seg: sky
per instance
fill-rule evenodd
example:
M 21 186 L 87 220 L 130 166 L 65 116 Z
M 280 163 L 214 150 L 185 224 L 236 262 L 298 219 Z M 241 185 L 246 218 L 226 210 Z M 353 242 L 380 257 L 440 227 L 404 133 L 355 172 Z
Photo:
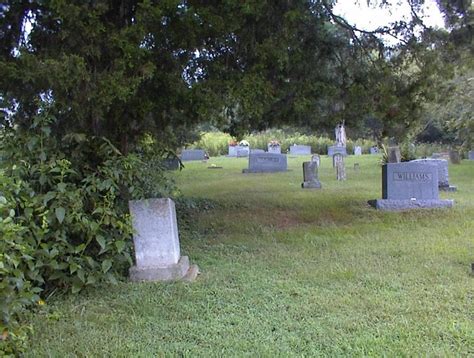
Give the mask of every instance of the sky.
M 391 22 L 410 19 L 410 8 L 406 0 L 394 0 L 391 2 L 398 4 L 388 8 L 381 8 L 377 6 L 367 6 L 367 0 L 338 0 L 334 10 L 335 14 L 342 16 L 351 24 L 365 30 L 372 30 L 382 26 L 387 25 Z M 443 18 L 436 4 L 435 0 L 425 0 L 425 4 L 418 15 L 428 27 L 444 27 L 444 23 Z

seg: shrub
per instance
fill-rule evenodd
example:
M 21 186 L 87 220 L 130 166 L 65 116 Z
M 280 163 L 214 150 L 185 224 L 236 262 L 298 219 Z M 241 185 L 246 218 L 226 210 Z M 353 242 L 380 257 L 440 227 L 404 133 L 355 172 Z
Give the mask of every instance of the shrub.
M 228 153 L 228 147 L 229 143 L 233 141 L 233 138 L 228 134 L 220 132 L 207 132 L 202 134 L 200 140 L 196 142 L 192 145 L 192 148 L 197 148 L 205 150 L 209 156 L 215 156 L 224 155 Z
M 3 353 L 15 352 L 21 348 L 17 344 L 22 338 L 15 332 L 22 332 L 18 320 L 24 307 L 32 304 L 51 291 L 68 289 L 77 292 L 87 286 L 103 280 L 115 282 L 131 264 L 131 237 L 132 231 L 127 208 L 127 200 L 131 198 L 143 198 L 152 188 L 151 184 L 146 185 L 143 180 L 161 172 L 159 167 L 143 161 L 136 155 L 123 156 L 113 145 L 104 138 L 90 137 L 80 134 L 71 134 L 58 141 L 50 135 L 51 127 L 56 124 L 52 118 L 42 115 L 37 117 L 29 129 L 9 128 L 3 130 L 0 146 L 1 167 L 0 173 L 0 271 L 2 279 L 0 286 L 0 299 L 2 311 L 0 331 L 8 333 L 10 339 L 2 342 Z M 154 189 L 155 196 L 161 191 Z M 163 179 L 157 185 L 167 181 Z

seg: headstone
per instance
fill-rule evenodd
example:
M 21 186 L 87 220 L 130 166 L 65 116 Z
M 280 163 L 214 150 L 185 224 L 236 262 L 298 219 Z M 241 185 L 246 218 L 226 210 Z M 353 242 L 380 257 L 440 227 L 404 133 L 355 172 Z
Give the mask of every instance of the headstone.
M 368 203 L 380 210 L 392 211 L 396 211 L 421 208 L 431 209 L 432 208 L 446 208 L 454 206 L 453 200 L 439 200 L 438 177 L 438 169 L 436 165 L 426 163 L 408 162 L 402 163 L 389 163 L 382 166 L 382 199 L 372 200 Z
M 248 169 L 243 169 L 243 173 L 255 173 L 278 172 L 282 172 L 287 171 L 287 156 L 283 154 L 267 153 L 251 153 L 249 156 L 249 160 Z
M 250 153 L 252 154 L 257 153 L 264 153 L 266 152 L 262 149 L 250 149 Z
M 136 265 L 130 268 L 130 279 L 133 281 L 169 281 L 181 279 L 191 279 L 195 278 L 198 272 L 197 265 L 189 265 L 189 260 L 187 256 L 180 256 L 180 249 L 175 207 L 174 203 L 170 198 L 160 199 L 134 200 L 129 202 L 129 207 L 132 219 L 132 223 L 134 231 L 133 239 L 135 251 Z
M 237 147 L 236 145 L 230 146 L 229 144 L 228 149 L 228 156 L 232 157 L 236 157 L 237 155 Z
M 238 146 L 236 150 L 236 157 L 248 157 L 250 153 L 250 148 L 246 146 Z
M 449 153 L 447 152 L 441 152 L 439 153 L 433 153 L 431 156 L 431 158 L 436 159 L 443 159 L 447 160 L 451 159 L 449 157 Z
M 360 169 L 360 167 L 359 163 L 354 163 L 354 169 L 355 171 L 359 171 Z
M 229 146 L 228 149 L 228 157 L 247 157 L 250 151 L 250 148 L 247 146 L 233 145 L 235 146 Z
M 370 154 L 378 154 L 379 152 L 379 151 L 378 147 L 374 146 L 370 148 Z
M 321 188 L 321 184 L 318 178 L 318 167 L 317 162 L 313 161 L 309 161 L 311 162 L 303 162 L 303 183 L 301 184 L 302 188 L 309 189 L 319 189 Z
M 342 154 L 343 156 L 347 156 L 347 151 L 346 147 L 338 146 L 329 146 L 328 149 L 328 156 L 332 157 L 333 156 L 336 154 Z
M 167 170 L 178 170 L 180 167 L 180 163 L 179 158 L 175 157 L 173 158 L 167 158 L 163 159 L 162 163 L 163 167 Z
M 460 164 L 461 162 L 460 156 L 459 152 L 454 150 L 450 150 L 449 153 L 449 158 L 452 164 Z
M 281 146 L 279 145 L 271 145 L 269 142 L 268 147 L 268 153 L 282 154 L 281 153 Z
M 320 156 L 317 154 L 313 155 L 312 154 L 311 161 L 311 162 L 315 162 L 317 167 L 319 168 L 320 166 Z
M 470 160 L 474 160 L 474 150 L 470 151 L 468 153 L 468 159 Z
M 192 149 L 190 150 L 183 150 L 181 154 L 181 161 L 194 161 L 203 160 L 207 159 L 205 151 L 200 149 Z
M 354 149 L 354 155 L 358 156 L 362 155 L 362 147 L 358 146 L 355 146 Z
M 344 160 L 344 156 L 340 153 L 336 153 L 333 157 L 333 163 L 336 169 L 336 178 L 339 182 L 340 181 L 346 180 L 346 176 Z
M 387 162 L 390 163 L 400 163 L 401 161 L 401 157 L 400 148 L 395 146 L 396 147 L 388 147 L 387 155 L 388 153 Z
M 457 189 L 456 187 L 449 184 L 449 180 L 448 161 L 444 159 L 439 159 L 427 158 L 425 159 L 418 159 L 410 161 L 411 162 L 424 163 L 431 164 L 436 166 L 438 170 L 438 186 L 439 190 L 448 191 L 456 191 Z
M 311 155 L 311 146 L 303 145 L 295 145 L 297 144 L 290 146 L 290 154 L 293 155 Z

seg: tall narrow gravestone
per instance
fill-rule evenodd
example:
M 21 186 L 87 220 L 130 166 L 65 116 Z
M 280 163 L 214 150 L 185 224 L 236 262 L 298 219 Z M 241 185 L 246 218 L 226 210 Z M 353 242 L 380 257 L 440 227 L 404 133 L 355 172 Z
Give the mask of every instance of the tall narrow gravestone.
M 401 155 L 400 148 L 398 147 L 388 147 L 387 154 L 387 159 L 388 163 L 400 163 L 401 161 Z
M 372 200 L 368 202 L 378 210 L 395 211 L 422 208 L 430 209 L 433 208 L 445 208 L 452 207 L 454 203 L 453 200 L 439 200 L 438 177 L 438 170 L 436 165 L 424 163 L 410 162 L 394 163 L 385 164 L 382 168 L 382 199 Z
M 354 155 L 358 156 L 362 155 L 362 147 L 360 146 L 355 146 L 354 149 Z
M 468 152 L 468 159 L 470 160 L 474 160 L 474 150 L 472 150 Z
M 461 163 L 461 159 L 460 156 L 459 151 L 454 150 L 450 150 L 449 153 L 449 158 L 452 164 L 459 164 Z
M 180 256 L 180 249 L 175 207 L 174 203 L 170 198 L 160 199 L 134 200 L 129 202 L 129 207 L 132 219 L 133 228 L 135 232 L 133 237 L 135 252 L 136 265 L 131 267 L 129 272 L 131 281 L 170 281 L 182 279 L 193 280 L 196 276 L 198 272 L 197 265 L 189 265 L 189 260 L 187 256 Z
M 314 161 L 309 161 L 311 162 L 303 162 L 303 183 L 301 184 L 302 188 L 309 189 L 309 188 L 314 189 L 320 189 L 321 187 L 321 183 L 319 182 L 318 175 L 318 163 Z
M 341 153 L 336 153 L 333 157 L 333 165 L 335 166 L 336 170 L 336 178 L 339 182 L 340 181 L 346 180 L 346 175 L 345 168 L 344 157 Z

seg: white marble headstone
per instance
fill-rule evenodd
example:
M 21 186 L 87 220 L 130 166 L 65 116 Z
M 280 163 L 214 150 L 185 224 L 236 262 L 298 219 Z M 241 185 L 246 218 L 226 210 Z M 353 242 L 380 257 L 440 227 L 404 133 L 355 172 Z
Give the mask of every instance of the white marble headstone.
M 166 266 L 177 264 L 180 258 L 180 249 L 176 216 L 175 205 L 173 201 L 169 198 L 159 199 L 135 200 L 129 202 L 129 207 L 135 232 L 133 236 L 137 267 L 168 267 Z

